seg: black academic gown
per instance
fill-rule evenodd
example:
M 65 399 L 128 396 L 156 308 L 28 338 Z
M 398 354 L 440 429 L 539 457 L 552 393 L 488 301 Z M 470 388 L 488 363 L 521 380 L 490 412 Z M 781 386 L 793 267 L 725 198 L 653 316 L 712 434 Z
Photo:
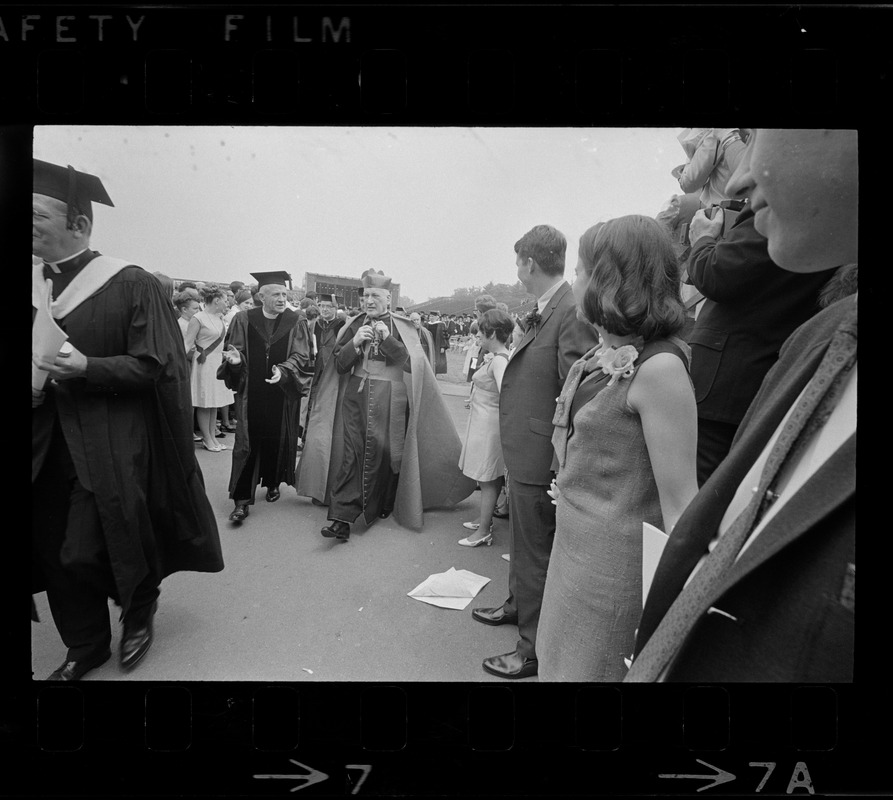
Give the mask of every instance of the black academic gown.
M 236 395 L 238 425 L 235 437 L 229 491 L 231 499 L 253 503 L 255 486 L 278 487 L 282 482 L 293 486 L 297 451 L 299 403 L 309 381 L 307 370 L 310 358 L 309 333 L 306 320 L 287 308 L 277 319 L 271 335 L 264 323 L 263 308 L 254 308 L 236 315 L 227 334 L 226 346 L 233 346 L 241 354 L 241 363 L 232 366 L 225 359 L 218 374 Z M 284 377 L 276 384 L 265 383 L 271 377 L 273 365 L 279 367 Z
M 434 345 L 434 370 L 435 374 L 443 374 L 447 372 L 447 362 L 446 351 L 449 347 L 449 338 L 442 322 L 437 322 L 426 325 L 430 333 L 431 333 Z
M 316 354 L 313 379 L 310 391 L 309 404 L 311 408 L 318 392 L 319 379 L 325 367 L 331 359 L 335 346 L 338 333 L 346 321 L 336 316 L 333 320 L 326 322 L 320 316 L 312 322 L 312 331 L 316 344 Z
M 129 611 L 136 587 L 150 575 L 153 581 L 180 570 L 215 572 L 224 568 L 217 528 L 194 451 L 189 372 L 180 331 L 168 297 L 157 280 L 139 266 L 127 266 L 57 323 L 68 334 L 70 343 L 88 358 L 86 377 L 49 384 L 43 404 L 32 410 L 32 485 L 38 488 L 33 492 L 32 535 L 37 544 L 58 524 L 40 511 L 48 507 L 67 509 L 69 486 L 44 479 L 48 470 L 57 470 L 63 461 L 73 467 L 77 481 L 90 499 L 91 519 L 70 520 L 63 527 L 63 548 L 58 554 L 62 568 L 109 574 L 108 591 L 122 606 L 122 615 Z M 45 266 L 44 276 L 54 280 L 54 297 L 99 253 L 88 251 L 60 265 L 62 275 Z M 32 560 L 32 592 L 47 588 L 48 577 L 39 557 Z

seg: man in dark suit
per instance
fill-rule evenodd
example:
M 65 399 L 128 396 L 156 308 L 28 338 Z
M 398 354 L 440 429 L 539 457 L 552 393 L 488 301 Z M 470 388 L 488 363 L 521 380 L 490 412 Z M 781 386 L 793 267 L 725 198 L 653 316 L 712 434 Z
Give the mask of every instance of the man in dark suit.
M 636 654 L 626 681 L 766 681 L 831 682 L 852 680 L 854 639 L 856 374 L 857 314 L 855 297 L 846 297 L 817 314 L 787 340 L 741 424 L 729 454 L 698 493 L 673 530 L 653 580 L 637 636 Z M 748 194 L 757 230 L 768 238 L 768 254 L 777 265 L 793 272 L 812 273 L 857 260 L 858 168 L 856 131 L 759 130 L 727 190 L 732 194 Z
M 547 492 L 554 474 L 554 453 L 551 440 L 556 401 L 571 365 L 598 341 L 594 329 L 578 320 L 570 286 L 564 279 L 566 240 L 562 233 L 550 226 L 538 225 L 515 244 L 517 275 L 527 291 L 538 298 L 536 310 L 529 315 L 526 332 L 506 366 L 500 394 L 500 431 L 505 463 L 508 470 L 511 548 L 508 598 L 501 607 L 474 609 L 474 619 L 488 625 L 518 624 L 519 640 L 514 652 L 484 659 L 483 669 L 504 678 L 521 678 L 537 674 L 535 641 L 545 581 L 555 528 L 555 508 Z
M 767 372 L 777 359 L 779 348 L 792 332 L 819 310 L 819 292 L 834 272 L 834 268 L 807 273 L 797 273 L 781 269 L 769 258 L 766 238 L 754 229 L 754 212 L 747 206 L 722 239 L 722 209 L 717 210 L 715 219 L 707 218 L 703 210 L 696 213 L 691 223 L 692 250 L 688 262 L 688 274 L 692 283 L 706 298 L 688 340 L 692 350 L 691 373 L 698 409 L 697 479 L 700 487 L 728 453 L 736 431 Z

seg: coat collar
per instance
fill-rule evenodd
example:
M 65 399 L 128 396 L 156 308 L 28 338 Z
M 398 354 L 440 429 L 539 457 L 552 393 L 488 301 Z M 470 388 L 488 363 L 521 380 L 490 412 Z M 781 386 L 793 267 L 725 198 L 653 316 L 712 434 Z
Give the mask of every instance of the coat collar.
M 512 360 L 517 357 L 517 354 L 523 349 L 544 329 L 554 310 L 560 303 L 564 297 L 571 289 L 570 285 L 565 281 L 563 281 L 547 303 L 541 315 L 540 322 L 535 331 L 532 326 L 527 330 L 512 355 Z
M 280 322 L 273 335 L 268 339 L 267 329 L 264 323 L 263 308 L 254 308 L 247 311 L 247 320 L 249 324 L 267 344 L 271 345 L 288 335 L 299 319 L 298 313 L 287 308 L 282 314 Z

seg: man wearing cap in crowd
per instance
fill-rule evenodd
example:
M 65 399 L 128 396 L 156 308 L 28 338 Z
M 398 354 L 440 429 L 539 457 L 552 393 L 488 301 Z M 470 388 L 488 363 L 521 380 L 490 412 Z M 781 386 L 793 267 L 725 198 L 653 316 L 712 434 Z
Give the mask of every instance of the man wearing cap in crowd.
M 440 320 L 440 311 L 431 311 L 429 315 L 429 320 L 426 326 L 432 337 L 434 344 L 434 370 L 435 374 L 443 374 L 447 372 L 447 363 L 446 352 L 449 347 L 449 338 L 444 323 Z
M 113 205 L 98 177 L 35 159 L 32 204 L 32 252 L 40 261 L 33 266 L 32 394 L 32 591 L 46 590 L 51 613 L 68 652 L 66 661 L 49 676 L 49 680 L 77 680 L 110 658 L 109 596 L 120 606 L 123 625 L 118 662 L 125 670 L 137 665 L 152 644 L 160 581 L 172 572 L 184 570 L 215 572 L 224 569 L 218 533 L 194 452 L 189 377 L 182 336 L 161 284 L 148 272 L 125 260 L 110 258 L 90 249 L 93 220 L 91 201 Z M 46 309 L 69 338 L 60 351 L 47 334 Z
M 301 397 L 309 389 L 311 344 L 307 322 L 297 312 L 286 307 L 288 273 L 280 272 L 251 273 L 258 283 L 262 306 L 236 315 L 229 329 L 219 375 L 230 389 L 236 392 L 237 424 L 228 494 L 235 504 L 229 519 L 236 524 L 248 517 L 258 483 L 266 487 L 266 502 L 274 502 L 280 498 L 280 484 L 294 485 Z
M 316 304 L 320 312 L 319 317 L 311 323 L 310 328 L 315 341 L 316 355 L 313 380 L 310 391 L 309 406 L 311 408 L 318 391 L 319 379 L 325 367 L 331 359 L 335 346 L 337 335 L 345 321 L 337 317 L 336 310 L 336 297 L 331 294 L 314 294 L 316 298 Z
M 318 396 L 311 410 L 303 456 L 298 471 L 297 493 L 329 506 L 329 524 L 320 531 L 325 537 L 348 541 L 351 525 L 361 514 L 368 526 L 376 517 L 387 518 L 392 512 L 400 525 L 421 530 L 424 509 L 453 506 L 473 492 L 475 483 L 461 474 L 457 466 L 461 444 L 413 325 L 406 317 L 390 313 L 390 277 L 368 269 L 363 275 L 362 311 L 347 322 L 338 335 L 332 358 L 320 377 Z

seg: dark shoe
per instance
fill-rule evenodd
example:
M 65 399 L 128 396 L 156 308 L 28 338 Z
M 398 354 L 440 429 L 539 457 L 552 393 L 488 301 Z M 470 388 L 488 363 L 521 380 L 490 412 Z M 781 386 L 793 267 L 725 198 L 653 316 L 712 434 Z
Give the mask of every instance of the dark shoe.
M 336 538 L 343 541 L 348 541 L 350 534 L 350 524 L 335 519 L 329 526 L 324 527 L 321 531 L 322 536 L 329 538 Z
M 64 663 L 50 674 L 46 680 L 59 681 L 72 681 L 79 680 L 87 673 L 108 661 L 111 656 L 110 650 L 106 649 L 98 654 L 78 661 L 68 661 Z
M 326 507 L 327 504 L 315 498 L 311 498 L 311 501 L 314 506 L 325 507 Z
M 477 608 L 472 611 L 472 615 L 474 619 L 484 624 L 496 626 L 507 624 L 518 625 L 518 620 L 517 615 L 512 615 L 506 614 L 503 607 L 495 608 Z
M 226 434 L 221 431 L 219 429 L 215 435 L 215 438 L 225 438 Z
M 278 487 L 268 487 L 266 495 L 266 502 L 274 502 L 279 499 L 280 495 L 280 491 Z
M 492 516 L 496 518 L 505 519 L 509 517 L 507 505 L 504 510 L 502 508 L 498 507 L 494 510 Z
M 379 512 L 378 517 L 382 519 L 386 519 L 387 518 L 391 515 L 392 511 L 392 509 L 383 509 L 383 510 Z
M 484 670 L 500 677 L 511 679 L 518 679 L 536 675 L 538 671 L 538 663 L 536 659 L 525 658 L 518 655 L 517 650 L 510 653 L 485 659 L 482 664 Z
M 234 511 L 230 514 L 229 519 L 231 522 L 240 523 L 249 515 L 248 503 L 237 503 Z
M 153 603 L 147 615 L 141 615 L 138 619 L 130 621 L 125 617 L 123 628 L 120 650 L 120 666 L 128 670 L 133 668 L 147 653 L 153 641 L 153 625 L 154 615 L 157 608 L 157 603 Z

